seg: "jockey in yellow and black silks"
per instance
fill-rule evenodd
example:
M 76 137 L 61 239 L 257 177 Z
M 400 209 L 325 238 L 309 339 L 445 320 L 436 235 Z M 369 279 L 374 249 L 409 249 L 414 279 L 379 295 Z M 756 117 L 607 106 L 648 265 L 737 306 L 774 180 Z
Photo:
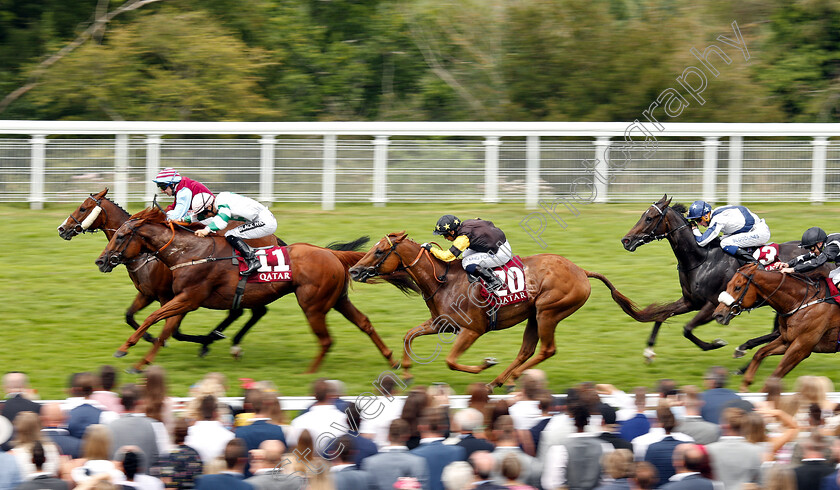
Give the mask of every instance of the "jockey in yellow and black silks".
M 462 256 L 462 266 L 467 273 L 474 277 L 481 277 L 485 281 L 488 290 L 493 291 L 503 288 L 504 284 L 491 270 L 495 267 L 502 266 L 512 259 L 512 253 L 511 248 L 503 231 L 498 228 L 490 221 L 479 219 L 473 219 L 462 221 L 453 215 L 444 215 L 438 221 L 433 233 L 453 242 L 452 246 L 445 250 L 433 247 L 429 244 L 422 245 L 437 258 L 448 262 Z

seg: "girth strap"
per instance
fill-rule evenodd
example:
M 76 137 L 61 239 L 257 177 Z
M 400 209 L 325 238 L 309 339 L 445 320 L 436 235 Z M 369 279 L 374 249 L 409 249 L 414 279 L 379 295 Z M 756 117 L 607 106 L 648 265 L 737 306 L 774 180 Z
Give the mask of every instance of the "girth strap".
M 239 281 L 236 288 L 232 306 L 232 310 L 238 310 L 240 307 L 241 301 L 244 294 L 245 285 L 247 280 L 247 276 L 242 276 Z

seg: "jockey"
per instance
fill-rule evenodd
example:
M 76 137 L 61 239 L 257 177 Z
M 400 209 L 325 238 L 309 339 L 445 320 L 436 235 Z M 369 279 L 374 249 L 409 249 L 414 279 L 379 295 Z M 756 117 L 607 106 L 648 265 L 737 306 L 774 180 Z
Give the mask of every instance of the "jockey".
M 698 200 L 691 204 L 686 218 L 691 222 L 697 243 L 701 246 L 705 246 L 721 233 L 723 233 L 720 243 L 721 248 L 728 254 L 748 263 L 753 263 L 757 262 L 754 256 L 744 248 L 765 245 L 770 238 L 770 231 L 764 220 L 760 218 L 744 206 L 730 205 L 719 207 L 713 210 L 710 205 L 702 200 Z M 697 227 L 698 223 L 708 228 L 701 234 Z
M 173 168 L 163 168 L 153 180 L 161 190 L 168 196 L 175 196 L 175 201 L 166 208 L 167 219 L 174 221 L 182 221 L 190 213 L 196 213 L 205 208 L 207 203 L 213 199 L 213 193 L 202 183 L 181 176 L 178 171 Z
M 804 232 L 801 240 L 800 247 L 810 252 L 796 257 L 788 262 L 788 267 L 781 269 L 781 272 L 787 273 L 791 272 L 804 273 L 811 271 L 821 266 L 827 262 L 840 262 L 840 233 L 827 235 L 825 231 L 818 227 L 812 227 Z M 840 268 L 831 271 L 829 276 L 836 284 L 840 279 Z
M 225 238 L 235 250 L 239 251 L 247 265 L 247 270 L 240 274 L 246 277 L 254 273 L 261 265 L 259 260 L 249 246 L 242 239 L 254 239 L 271 235 L 277 230 L 277 220 L 267 207 L 252 199 L 230 192 L 221 192 L 206 208 L 198 213 L 196 218 L 200 220 L 212 218 L 205 228 L 195 231 L 195 236 L 204 237 L 213 232 L 217 232 L 226 228 L 230 220 L 244 221 L 244 223 L 226 232 Z
M 512 259 L 512 251 L 504 233 L 491 222 L 479 219 L 470 219 L 463 222 L 453 215 L 444 215 L 438 220 L 433 233 L 454 243 L 447 251 L 434 247 L 426 242 L 422 246 L 431 252 L 436 258 L 448 262 L 463 254 L 462 264 L 465 271 L 473 277 L 481 277 L 485 282 L 488 291 L 495 291 L 504 287 L 504 282 L 492 272 L 492 268 L 504 265 Z

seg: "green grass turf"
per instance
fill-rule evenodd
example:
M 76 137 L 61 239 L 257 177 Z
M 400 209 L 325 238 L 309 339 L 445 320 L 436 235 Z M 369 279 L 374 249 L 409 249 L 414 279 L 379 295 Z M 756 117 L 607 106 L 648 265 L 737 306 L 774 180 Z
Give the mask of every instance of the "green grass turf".
M 0 356 L 3 371 L 16 370 L 27 372 L 42 398 L 63 398 L 67 377 L 73 372 L 96 369 L 104 363 L 126 368 L 138 360 L 150 345 L 142 341 L 122 360 L 111 355 L 131 333 L 122 316 L 136 293 L 123 266 L 108 274 L 100 273 L 93 263 L 106 244 L 102 234 L 78 236 L 68 243 L 59 238 L 55 229 L 78 204 L 49 204 L 45 210 L 33 211 L 22 205 L 0 204 L 0 318 L 2 322 Z M 626 390 L 638 385 L 653 386 L 659 378 L 672 378 L 681 384 L 700 384 L 705 370 L 714 365 L 738 368 L 745 360 L 731 358 L 734 347 L 746 339 L 770 332 L 773 312 L 767 307 L 734 320 L 729 327 L 711 323 L 694 330 L 702 340 L 728 339 L 729 347 L 704 353 L 682 337 L 682 325 L 690 319 L 690 314 L 675 317 L 663 326 L 656 350 L 658 357 L 652 365 L 643 364 L 642 352 L 652 324 L 638 324 L 621 312 L 601 282 L 592 280 L 593 293 L 584 308 L 559 324 L 556 333 L 558 354 L 539 366 L 547 372 L 551 389 L 558 392 L 580 381 L 608 382 Z M 188 387 L 210 371 L 223 372 L 236 386 L 236 378 L 271 379 L 284 395 L 308 395 L 310 382 L 321 376 L 344 380 L 351 395 L 372 389 L 370 383 L 388 367 L 369 339 L 335 311 L 327 317 L 334 344 L 317 375 L 301 375 L 317 351 L 316 342 L 292 294 L 270 305 L 269 313 L 244 339 L 245 358 L 235 362 L 228 353 L 229 341 L 217 342 L 207 358 L 197 358 L 198 345 L 173 341 L 158 355 L 157 362 L 167 370 L 172 396 L 186 396 Z M 647 206 L 638 204 L 592 204 L 580 207 L 580 216 L 565 215 L 567 230 L 551 220 L 544 235 L 548 252 L 562 254 L 585 269 L 605 274 L 623 293 L 641 305 L 674 301 L 679 297 L 676 261 L 667 242 L 653 242 L 629 254 L 619 242 Z M 453 213 L 465 219 L 477 216 L 492 220 L 506 232 L 515 252 L 523 256 L 544 252 L 518 225 L 528 213 L 521 204 L 479 205 L 343 205 L 328 213 L 315 206 L 278 204 L 272 207 L 279 221 L 278 234 L 289 242 L 308 242 L 321 245 L 369 234 L 374 242 L 387 232 L 406 230 L 415 241 L 432 241 L 431 229 L 441 213 Z M 405 331 L 430 317 L 420 297 L 405 297 L 390 285 L 353 284 L 351 299 L 369 317 L 388 346 L 399 351 Z M 500 364 L 478 375 L 449 371 L 443 360 L 446 350 L 433 363 L 415 366 L 416 383 L 447 382 L 460 394 L 471 381 L 490 382 L 514 357 L 521 343 L 522 325 L 483 336 L 460 360 L 474 365 L 487 356 L 497 357 Z M 750 206 L 770 224 L 774 241 L 797 240 L 808 226 L 820 225 L 832 233 L 840 204 L 760 204 Z M 837 361 L 833 355 L 817 354 L 804 361 L 787 377 L 786 386 L 791 389 L 795 376 L 807 374 L 835 376 Z M 225 312 L 202 310 L 188 314 L 181 328 L 185 333 L 204 334 L 225 316 Z M 432 336 L 415 341 L 417 356 L 432 356 L 436 342 Z M 781 358 L 772 356 L 762 365 L 753 390 L 757 390 Z M 137 377 L 121 373 L 119 383 L 133 381 Z M 242 318 L 227 331 L 231 334 L 245 322 Z M 151 306 L 138 315 L 138 321 L 153 311 Z M 140 211 L 140 204 L 128 206 L 130 212 Z

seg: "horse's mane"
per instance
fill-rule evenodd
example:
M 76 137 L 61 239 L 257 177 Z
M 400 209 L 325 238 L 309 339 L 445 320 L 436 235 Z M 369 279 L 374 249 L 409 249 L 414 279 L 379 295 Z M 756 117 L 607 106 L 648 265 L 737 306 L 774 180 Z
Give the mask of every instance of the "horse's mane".
M 680 203 L 676 203 L 670 206 L 670 207 L 676 211 L 677 212 L 683 215 L 687 212 L 687 208 L 684 204 Z
M 130 219 L 143 220 L 150 222 L 159 223 L 164 223 L 166 219 L 166 214 L 156 207 L 152 206 L 141 211 L 131 216 Z

